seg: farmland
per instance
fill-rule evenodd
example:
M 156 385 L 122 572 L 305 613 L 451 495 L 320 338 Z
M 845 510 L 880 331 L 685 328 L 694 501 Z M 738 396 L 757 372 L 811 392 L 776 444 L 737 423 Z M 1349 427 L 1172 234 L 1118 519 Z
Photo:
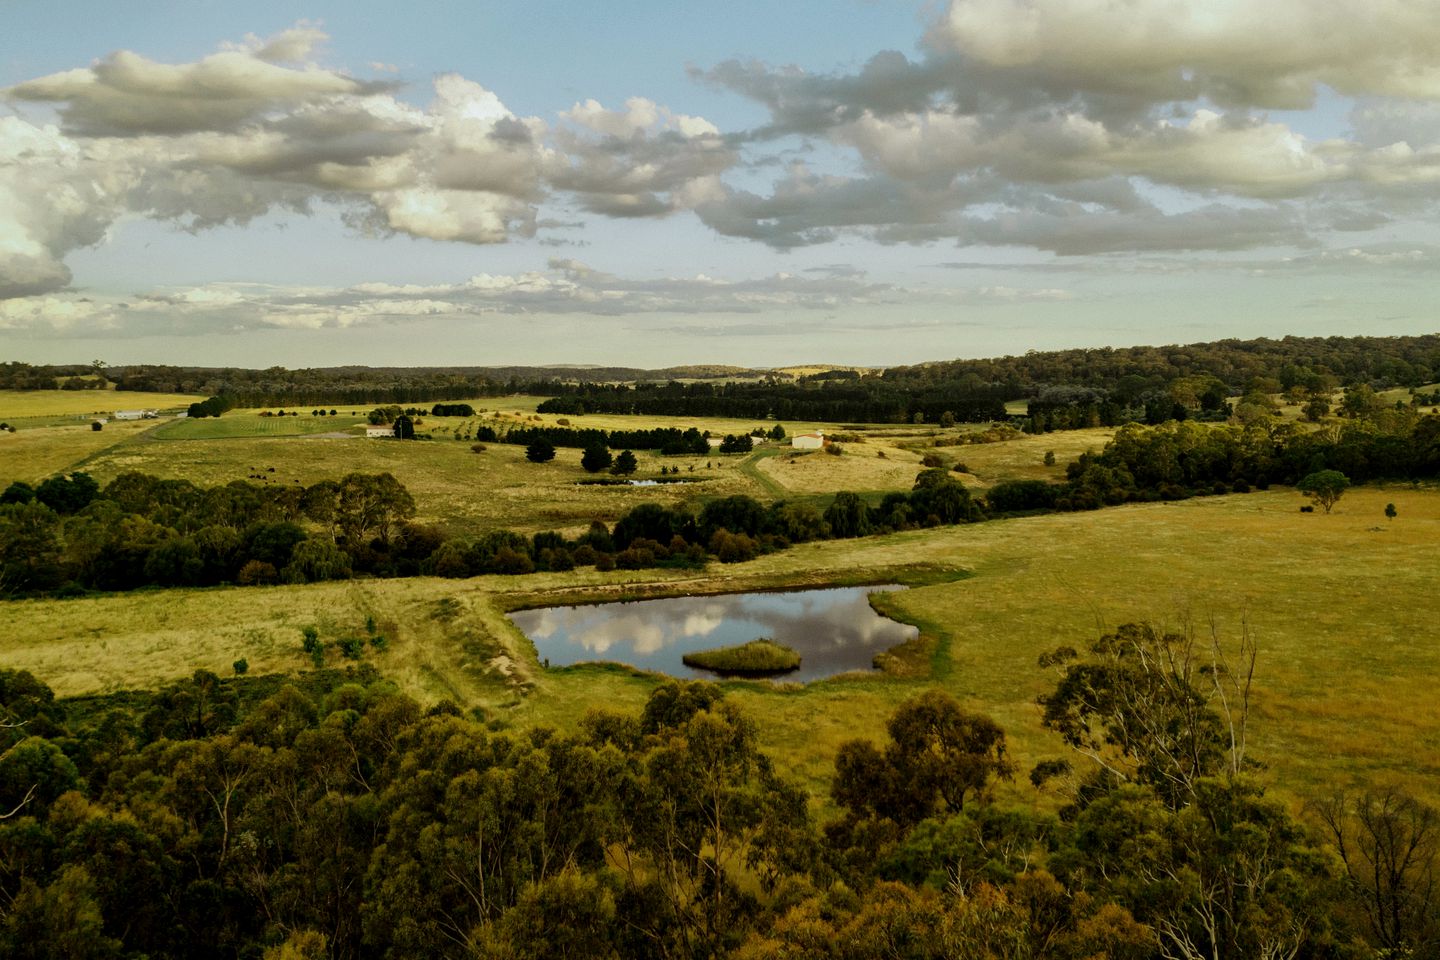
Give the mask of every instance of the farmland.
M 1314 838 L 1316 807 L 1338 796 L 1440 801 L 1440 726 L 1429 556 L 1440 535 L 1440 490 L 1431 472 L 1438 422 L 1381 405 L 1371 420 L 1253 426 L 1176 422 L 1023 434 L 1011 423 L 782 423 L 787 433 L 824 429 L 828 451 L 759 440 L 751 453 L 637 454 L 635 485 L 583 469 L 579 451 L 498 442 L 510 429 L 575 444 L 577 429 L 695 428 L 716 437 L 770 427 L 729 418 L 538 414 L 534 399 L 500 397 L 462 418 L 414 414 L 416 442 L 364 437 L 368 410 L 233 409 L 218 418 L 109 423 L 99 432 L 65 418 L 28 420 L 4 435 L 0 473 L 38 486 L 7 491 L 5 552 L 0 657 L 10 710 L 35 675 L 60 697 L 71 740 L 10 737 L 15 758 L 76 749 L 90 781 L 115 789 L 133 769 L 155 770 L 163 804 L 195 796 L 187 778 L 261 775 L 266 785 L 236 791 L 248 826 L 297 769 L 316 799 L 273 807 L 325 834 L 324 806 L 353 793 L 353 812 L 444 794 L 447 812 L 409 817 L 418 829 L 457 829 L 461 851 L 515 831 L 473 833 L 481 782 L 502 822 L 526 807 L 512 787 L 540 786 L 537 824 L 592 822 L 548 815 L 550 800 L 590 778 L 626 826 L 604 849 L 627 852 L 649 816 L 711 774 L 719 743 L 746 751 L 724 776 L 764 804 L 787 803 L 795 850 L 819 850 L 818 877 L 884 880 L 936 830 L 988 844 L 988 830 L 1020 830 L 1004 891 L 1034 880 L 1082 890 L 1066 862 L 1097 821 L 1137 796 L 1151 815 L 1183 822 L 1217 788 L 1262 816 Z M 1193 649 L 1197 672 L 1160 677 L 1182 700 L 1126 701 L 1212 739 L 1216 764 L 1229 760 L 1227 732 L 1244 733 L 1245 764 L 1189 774 L 1181 797 L 1110 741 L 1097 749 L 1132 781 L 1106 784 L 1059 734 L 1041 698 L 1091 695 L 1113 681 L 1145 697 L 1141 670 L 1115 657 L 1115 637 L 1183 635 L 1195 645 L 1139 648 L 1154 664 Z M 682 688 L 617 660 L 746 642 L 754 629 L 817 658 L 847 642 L 846 674 L 805 682 L 736 679 Z M 893 649 L 808 592 L 794 599 L 806 612 L 783 628 L 747 599 L 740 627 L 710 595 L 879 584 L 905 588 L 870 595 L 874 609 L 919 630 Z M 932 789 L 903 768 L 902 740 L 921 730 L 925 757 L 935 725 L 982 744 L 962 761 L 988 767 L 963 810 L 949 796 L 912 823 L 906 791 Z M 557 640 L 554 607 L 683 596 L 674 648 L 648 604 Z M 1204 700 L 1212 678 L 1244 678 L 1247 648 L 1257 657 L 1241 724 L 1227 728 L 1213 701 L 1190 723 L 1169 707 Z M 1360 480 L 1333 504 L 1314 506 L 1292 485 L 1341 455 Z M 773 900 L 758 860 L 727 868 L 737 887 Z M 66 506 L 65 496 L 97 492 L 86 477 L 37 481 L 76 470 L 103 484 L 133 474 L 88 505 Z M 367 885 L 387 871 L 393 816 L 369 860 Z M 202 805 L 193 832 L 230 826 L 224 807 Z M 49 830 L 71 807 L 100 800 L 47 797 Z M 637 774 L 659 804 L 641 809 L 628 792 Z M 1086 659 L 1068 670 L 1051 656 L 1063 647 Z M 533 645 L 509 615 L 530 609 Z M 666 784 L 673 760 L 700 760 Z
M 394 637 L 377 665 L 419 699 L 485 706 L 521 723 L 573 724 L 595 703 L 639 705 L 656 680 L 610 666 L 545 671 L 503 611 L 550 602 L 898 579 L 918 585 L 875 601 L 897 617 L 923 627 L 925 639 L 896 676 L 851 677 L 794 688 L 735 684 L 734 696 L 766 718 L 764 739 L 819 790 L 840 741 L 878 726 L 903 698 L 933 682 L 1003 722 L 1025 764 L 1057 752 L 1058 744 L 1038 727 L 1034 699 L 1054 679 L 1034 666 L 1040 653 L 1062 644 L 1081 646 L 1100 631 L 1134 619 L 1190 628 L 1234 642 L 1246 623 L 1261 648 L 1256 744 L 1280 782 L 1300 794 L 1336 778 L 1379 777 L 1420 786 L 1436 771 L 1422 757 L 1440 755 L 1440 715 L 1427 692 L 1440 652 L 1417 642 L 1430 618 L 1421 605 L 1393 602 L 1395 597 L 1424 595 L 1428 573 L 1412 561 L 1440 536 L 1440 491 L 1420 486 L 1351 490 L 1333 516 L 1299 515 L 1299 495 L 1281 490 L 800 545 L 747 563 L 688 571 L 576 571 L 464 580 L 417 578 L 271 587 L 179 590 L 7 604 L 13 625 L 0 645 L 5 663 L 33 670 L 64 695 L 154 686 L 202 666 L 219 672 L 240 655 L 258 672 L 296 672 L 308 666 L 296 640 L 303 625 L 337 636 L 372 618 Z M 1076 455 L 1103 447 L 1113 430 L 1076 430 L 990 443 L 956 443 L 971 428 L 877 427 L 847 436 L 840 457 L 764 443 L 750 456 L 662 457 L 641 450 L 637 478 L 678 466 L 689 483 L 644 487 L 584 485 L 579 450 L 563 449 L 552 463 L 531 464 L 520 446 L 493 442 L 477 453 L 464 438 L 479 424 L 556 425 L 559 418 L 534 414 L 535 399 L 512 396 L 469 418 L 420 417 L 424 442 L 363 439 L 364 410 L 282 417 L 244 409 L 217 419 L 111 423 L 100 433 L 81 426 L 35 427 L 8 434 L 0 484 L 82 467 L 103 484 L 128 470 L 209 485 L 245 479 L 265 485 L 306 485 L 356 471 L 393 473 L 415 496 L 419 519 L 465 535 L 494 529 L 583 531 L 594 518 L 611 522 L 640 503 L 693 504 L 735 494 L 823 503 L 839 489 L 878 495 L 911 487 L 924 455 L 934 455 L 978 492 L 1006 479 L 1058 480 Z M 749 430 L 743 421 L 605 415 L 564 417 L 575 428 L 696 427 L 716 435 Z M 786 424 L 787 430 L 843 431 L 848 424 Z M 1383 520 L 1387 502 L 1398 503 L 1399 520 Z
M 357 471 L 393 473 L 416 497 L 420 519 L 457 532 L 479 532 L 501 526 L 521 531 L 582 530 L 595 518 L 611 521 L 643 501 L 675 503 L 742 493 L 760 497 L 832 493 L 841 487 L 866 491 L 908 489 L 920 467 L 920 455 L 900 448 L 879 433 L 873 442 L 851 446 L 839 459 L 814 453 L 792 456 L 787 444 L 761 446 L 758 461 L 780 453 L 784 469 L 761 463 L 758 471 L 742 457 L 725 455 L 665 457 L 637 450 L 637 479 L 656 477 L 661 467 L 678 468 L 689 482 L 648 489 L 579 485 L 593 476 L 580 468 L 580 450 L 562 449 L 554 461 L 539 465 L 526 462 L 524 447 L 494 443 L 477 453 L 455 434 L 479 424 L 555 426 L 560 418 L 577 428 L 696 427 L 717 436 L 747 432 L 756 424 L 721 418 L 640 418 L 611 415 L 536 418 L 534 397 L 510 397 L 473 418 L 423 416 L 417 431 L 432 441 L 401 444 L 362 438 L 365 411 L 337 411 L 337 416 L 262 416 L 261 410 L 236 410 L 219 418 L 113 423 L 97 434 L 85 426 L 26 429 L 0 438 L 0 445 L 15 453 L 0 463 L 0 488 L 14 480 L 31 482 L 61 470 L 84 469 L 103 484 L 130 470 L 209 486 L 257 477 L 265 484 L 306 485 Z M 822 428 L 834 434 L 837 425 L 785 424 L 790 433 Z
M 1144 505 L 798 546 L 745 564 L 694 571 L 575 572 L 453 581 L 425 578 L 280 587 L 158 591 L 66 601 L 32 600 L 8 605 L 13 625 L 0 645 L 0 659 L 41 675 L 62 695 L 155 685 L 201 667 L 221 672 L 242 655 L 255 671 L 301 671 L 307 666 L 299 645 L 300 627 L 314 624 L 327 636 L 357 629 L 368 616 L 395 635 L 389 650 L 373 656 L 380 669 L 421 700 L 486 706 L 517 723 L 573 724 L 594 704 L 638 707 L 656 680 L 621 669 L 588 667 L 546 672 L 502 611 L 551 602 L 912 577 L 922 584 L 882 600 L 886 611 L 923 628 L 934 655 L 917 678 L 843 678 L 795 688 L 734 683 L 732 696 L 764 719 L 762 741 L 818 790 L 841 741 L 874 731 L 902 699 L 934 683 L 1000 720 L 1022 765 L 1059 753 L 1059 744 L 1038 728 L 1035 699 L 1054 679 L 1035 665 L 1039 654 L 1061 644 L 1082 645 L 1100 629 L 1139 619 L 1176 627 L 1187 621 L 1206 636 L 1212 620 L 1223 642 L 1234 643 L 1246 623 L 1260 650 L 1253 748 L 1280 787 L 1302 796 L 1328 783 L 1355 780 L 1399 782 L 1433 794 L 1440 751 L 1440 713 L 1431 694 L 1440 648 L 1422 642 L 1434 611 L 1395 598 L 1424 596 L 1431 573 L 1415 562 L 1440 536 L 1440 491 L 1406 488 L 1353 490 L 1332 516 L 1297 514 L 1298 495 L 1285 491 Z M 1382 515 L 1385 502 L 1396 502 L 1401 518 L 1388 523 Z

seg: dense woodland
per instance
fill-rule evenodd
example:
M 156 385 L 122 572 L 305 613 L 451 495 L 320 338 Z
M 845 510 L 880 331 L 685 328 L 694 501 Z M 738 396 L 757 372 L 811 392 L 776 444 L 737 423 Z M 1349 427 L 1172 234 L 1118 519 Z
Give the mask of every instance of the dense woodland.
M 905 701 L 889 720 L 885 743 L 854 739 L 838 748 L 827 798 L 808 796 L 758 748 L 758 725 L 711 684 L 668 682 L 656 688 L 639 716 L 592 709 L 575 730 L 510 730 L 504 720 L 444 702 L 426 710 L 367 668 L 226 681 L 206 671 L 157 691 L 60 700 L 28 673 L 0 670 L 0 954 L 12 958 L 619 958 L 1122 960 L 1279 957 L 1431 960 L 1440 955 L 1440 816 L 1399 791 L 1333 795 L 1298 815 L 1266 794 L 1243 743 L 1252 648 L 1207 651 L 1192 638 L 1128 624 L 1079 652 L 1063 647 L 1037 665 L 1055 675 L 1042 720 L 1072 752 L 1017 771 L 1001 727 L 934 690 Z

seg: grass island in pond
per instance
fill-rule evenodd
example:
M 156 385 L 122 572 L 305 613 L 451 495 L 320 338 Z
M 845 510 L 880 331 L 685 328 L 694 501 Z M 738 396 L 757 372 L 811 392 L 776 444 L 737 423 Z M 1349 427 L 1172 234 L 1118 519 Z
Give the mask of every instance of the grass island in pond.
M 684 665 L 713 672 L 723 677 L 763 678 L 782 675 L 798 670 L 803 658 L 792 649 L 766 638 L 758 638 L 743 644 L 686 653 L 681 658 Z

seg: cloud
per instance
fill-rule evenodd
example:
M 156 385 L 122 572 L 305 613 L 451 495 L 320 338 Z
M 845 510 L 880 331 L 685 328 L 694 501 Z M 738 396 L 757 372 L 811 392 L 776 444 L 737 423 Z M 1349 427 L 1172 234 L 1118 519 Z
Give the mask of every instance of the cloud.
M 303 214 L 332 205 L 357 232 L 479 245 L 532 237 L 561 215 L 653 220 L 690 212 L 712 232 L 788 250 L 856 237 L 887 244 L 1001 245 L 1071 255 L 1332 246 L 1335 234 L 1434 221 L 1440 177 L 1440 16 L 1417 0 L 1212 0 L 953 0 L 932 18 L 913 55 L 879 50 L 855 71 L 826 73 L 733 59 L 691 76 L 762 104 L 769 120 L 752 130 L 730 131 L 640 95 L 610 106 L 586 97 L 547 118 L 517 115 L 487 85 L 451 72 L 431 79 L 431 93 L 403 97 L 399 79 L 361 80 L 329 63 L 323 29 L 305 20 L 267 39 L 250 35 L 189 63 L 163 64 L 133 51 L 116 51 L 88 66 L 30 80 L 0 91 L 18 115 L 0 117 L 0 298 L 48 294 L 69 286 L 68 253 L 104 241 L 112 224 L 125 217 L 156 217 L 190 230 L 248 222 L 277 209 Z M 1349 130 L 1317 137 L 1274 111 L 1308 108 L 1323 89 L 1354 100 Z
M 1266 5 L 1227 0 L 1199 4 L 1165 0 L 953 0 L 929 27 L 915 60 L 896 51 L 879 52 L 855 73 L 826 74 L 735 59 L 693 74 L 705 83 L 749 97 L 770 111 L 769 122 L 731 138 L 746 143 L 800 136 L 855 157 L 859 170 L 804 191 L 792 173 L 778 178 L 769 197 L 753 189 L 719 192 L 698 212 L 717 231 L 759 240 L 779 249 L 831 241 L 849 233 L 905 242 L 986 236 L 1051 250 L 1233 249 L 1272 241 L 1310 243 L 1326 229 L 1370 229 L 1392 216 L 1432 216 L 1440 163 L 1440 22 L 1428 4 L 1405 0 L 1277 0 Z M 1265 111 L 1309 109 L 1323 87 L 1357 99 L 1351 134 L 1315 140 Z M 1080 212 L 1058 216 L 1050 210 L 1074 191 L 1103 185 L 1115 195 Z M 1185 199 L 1161 209 L 1123 194 L 1116 183 L 1175 190 Z M 890 223 L 864 209 L 861 196 L 897 199 Z M 997 202 L 1009 206 L 1025 225 L 975 211 Z M 1270 205 L 1269 214 L 1222 212 L 1253 201 Z M 1303 222 L 1286 203 L 1301 198 L 1313 208 Z M 1212 228 L 1222 223 L 1243 228 L 1233 236 Z M 1187 223 L 1201 228 L 1187 240 L 1179 231 Z
M 1118 93 L 1157 103 L 1206 99 L 1225 106 L 1300 110 L 1312 105 L 1320 84 L 1345 94 L 1440 99 L 1440 21 L 1432 4 L 1413 0 L 1269 0 L 1264 4 L 1239 0 L 1118 0 L 954 0 L 925 38 L 930 50 L 957 56 L 980 69 L 1024 76 L 1056 97 L 1079 93 Z
M 737 163 L 737 154 L 710 122 L 698 117 L 674 113 L 650 100 L 638 97 L 627 100 L 623 110 L 607 110 L 594 99 L 578 103 L 560 116 L 569 123 L 557 127 L 553 134 L 557 150 L 547 171 L 549 182 L 556 188 L 574 193 L 585 210 L 615 217 L 663 216 L 691 204 L 698 185 L 707 184 Z
M 817 135 L 869 113 L 880 116 L 922 111 L 930 105 L 935 94 L 946 88 L 949 65 L 935 60 L 918 64 L 897 51 L 883 51 L 872 57 L 856 75 L 831 75 L 810 73 L 795 67 L 773 68 L 760 61 L 727 60 L 708 71 L 690 68 L 692 79 L 741 94 L 768 107 L 773 122 L 738 139 L 766 139 L 789 134 Z
M 796 163 L 774 184 L 770 196 L 720 185 L 695 203 L 694 210 L 704 223 L 723 235 L 757 240 L 782 250 L 834 241 L 844 232 L 862 232 L 882 242 L 921 242 L 953 235 L 954 212 L 970 204 L 991 200 L 999 185 L 978 178 L 933 186 L 885 177 L 851 177 L 813 172 L 807 165 Z
M 72 277 L 62 258 L 71 250 L 99 243 L 119 209 L 116 196 L 129 183 L 124 175 L 117 176 L 100 158 L 85 153 L 52 126 L 40 127 L 14 117 L 0 117 L 0 298 L 31 295 L 64 287 Z
M 960 243 L 999 246 L 1025 246 L 1069 256 L 1122 252 L 1236 250 L 1258 247 L 1306 245 L 1310 240 L 1299 218 L 1287 208 L 1241 209 L 1216 205 L 1170 215 L 1154 209 L 1139 213 L 1088 210 L 1078 206 L 1061 205 L 1045 209 L 1016 210 L 987 217 L 965 217 L 959 227 Z
M 692 204 L 697 188 L 735 164 L 736 154 L 710 122 L 638 97 L 613 111 L 590 99 L 577 104 L 552 123 L 513 114 L 494 91 L 456 73 L 436 76 L 431 101 L 422 108 L 397 98 L 397 84 L 365 82 L 309 61 L 326 37 L 314 24 L 304 23 L 266 40 L 249 36 L 193 63 L 163 64 L 126 50 L 113 53 L 96 64 L 12 86 L 2 93 L 11 104 L 51 103 L 60 122 L 43 126 L 18 116 L 0 118 L 0 238 L 0 298 L 61 290 L 71 281 L 63 260 L 71 250 L 101 242 L 110 224 L 126 214 L 172 220 L 189 231 L 247 222 L 276 208 L 306 214 L 320 203 L 341 205 L 345 222 L 366 235 L 402 234 L 441 241 L 487 244 L 535 235 L 539 204 L 560 191 L 589 211 L 617 217 L 663 216 Z
M 268 111 L 340 95 L 367 93 L 382 88 L 312 64 L 295 67 L 281 66 L 281 62 L 302 60 L 325 35 L 309 27 L 290 30 L 268 40 L 225 49 L 189 64 L 163 64 L 130 51 L 117 51 L 88 67 L 61 72 L 10 87 L 3 93 L 10 100 L 57 103 L 67 133 L 82 136 L 170 135 L 200 131 L 236 130 L 262 117 Z
M 813 277 L 781 273 L 756 279 L 724 280 L 702 275 L 648 279 L 627 278 L 597 270 L 574 259 L 553 259 L 546 270 L 514 274 L 479 274 L 459 283 L 422 285 L 375 282 L 341 288 L 222 283 L 180 289 L 149 291 L 133 297 L 107 300 L 61 295 L 19 297 L 0 301 L 0 329 L 36 336 L 83 336 L 102 331 L 114 336 L 201 335 L 271 329 L 341 329 L 408 322 L 443 316 L 462 316 L 478 321 L 490 315 L 571 315 L 607 317 L 659 314 L 704 316 L 760 314 L 770 310 L 826 311 L 845 306 L 943 300 L 949 294 L 906 290 L 871 281 L 862 273 Z

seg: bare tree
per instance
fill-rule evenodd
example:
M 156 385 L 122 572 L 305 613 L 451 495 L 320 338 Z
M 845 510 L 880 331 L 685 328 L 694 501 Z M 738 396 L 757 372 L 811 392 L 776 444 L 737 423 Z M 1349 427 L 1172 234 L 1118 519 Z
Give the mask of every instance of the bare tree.
M 1397 789 L 1385 788 L 1353 795 L 1340 792 L 1326 800 L 1311 804 L 1311 809 L 1324 826 L 1344 864 L 1353 899 L 1363 911 L 1376 943 L 1393 956 L 1432 956 L 1440 944 L 1440 813 Z

